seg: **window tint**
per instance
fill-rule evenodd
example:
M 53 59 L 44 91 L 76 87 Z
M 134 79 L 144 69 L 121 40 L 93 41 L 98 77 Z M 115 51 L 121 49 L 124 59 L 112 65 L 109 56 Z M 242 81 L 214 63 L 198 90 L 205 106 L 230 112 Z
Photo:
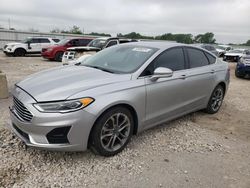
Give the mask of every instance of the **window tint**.
M 57 43 L 61 40 L 58 39 L 51 39 L 55 42 Z
M 182 48 L 174 48 L 169 50 L 168 50 L 159 55 L 154 62 L 155 64 L 155 68 L 160 67 L 165 67 L 170 69 L 174 71 L 181 70 L 185 69 L 185 63 L 184 56 Z
M 79 42 L 79 46 L 87 46 L 89 42 L 93 41 L 91 40 L 93 39 L 80 39 Z
M 118 42 L 116 40 L 112 40 L 111 42 L 110 40 L 106 47 L 111 47 L 109 46 L 117 45 Z
M 73 46 L 79 46 L 79 40 L 78 39 L 74 39 L 70 41 L 70 44 Z
M 39 39 L 35 38 L 34 38 L 30 40 L 30 43 L 39 43 Z
M 40 41 L 40 43 L 50 43 L 49 39 L 43 38 L 41 38 Z
M 205 53 L 208 59 L 210 64 L 211 64 L 215 63 L 216 59 L 214 56 L 206 52 Z
M 203 52 L 203 51 L 197 49 L 191 48 L 187 48 L 187 50 L 190 62 L 190 68 L 192 68 L 204 66 L 209 64 L 208 60 Z

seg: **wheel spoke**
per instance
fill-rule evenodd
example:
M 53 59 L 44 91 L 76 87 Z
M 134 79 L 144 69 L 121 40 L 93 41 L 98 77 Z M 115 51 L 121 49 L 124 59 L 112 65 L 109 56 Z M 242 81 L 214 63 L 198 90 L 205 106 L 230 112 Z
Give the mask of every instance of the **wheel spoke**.
M 103 139 L 107 137 L 110 137 L 114 134 L 112 133 L 108 133 L 106 134 L 101 136 L 101 139 Z
M 129 123 L 124 124 L 121 128 L 120 126 L 120 129 L 118 131 L 120 132 L 124 129 L 129 126 Z
M 113 140 L 113 136 L 109 139 L 108 143 L 103 147 L 109 148 L 110 145 L 112 140 Z
M 111 147 L 109 148 L 113 149 L 114 147 L 115 141 L 117 137 L 116 134 L 113 138 L 111 145 Z

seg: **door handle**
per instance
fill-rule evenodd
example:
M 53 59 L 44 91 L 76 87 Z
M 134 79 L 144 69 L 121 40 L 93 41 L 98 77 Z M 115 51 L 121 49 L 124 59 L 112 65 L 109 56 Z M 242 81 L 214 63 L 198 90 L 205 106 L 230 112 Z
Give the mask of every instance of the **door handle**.
M 186 79 L 187 76 L 186 75 L 182 75 L 181 74 L 180 79 Z
M 209 72 L 212 74 L 216 73 L 215 72 L 215 70 L 213 69 Z

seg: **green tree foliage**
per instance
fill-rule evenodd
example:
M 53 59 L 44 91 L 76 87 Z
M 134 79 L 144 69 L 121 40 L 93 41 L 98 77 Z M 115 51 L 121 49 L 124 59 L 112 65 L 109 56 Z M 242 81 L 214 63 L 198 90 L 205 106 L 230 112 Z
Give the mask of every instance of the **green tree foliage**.
M 176 34 L 169 33 L 165 34 L 158 36 L 155 37 L 156 40 L 165 40 L 176 41 L 176 42 L 189 44 L 193 43 L 192 34 Z
M 110 34 L 102 33 L 92 32 L 87 35 L 103 36 L 110 37 L 112 36 Z
M 139 34 L 141 33 L 132 32 L 131 33 L 125 34 L 124 35 L 120 33 L 116 35 L 118 36 L 116 37 L 123 37 L 133 39 L 154 39 L 154 37 L 150 36 L 146 36 Z
M 208 32 L 204 34 L 200 34 L 196 36 L 195 35 L 194 41 L 198 43 L 201 43 L 214 44 L 216 40 L 214 37 L 214 34 L 212 32 Z
M 245 44 L 246 46 L 250 46 L 250 40 L 248 40 Z

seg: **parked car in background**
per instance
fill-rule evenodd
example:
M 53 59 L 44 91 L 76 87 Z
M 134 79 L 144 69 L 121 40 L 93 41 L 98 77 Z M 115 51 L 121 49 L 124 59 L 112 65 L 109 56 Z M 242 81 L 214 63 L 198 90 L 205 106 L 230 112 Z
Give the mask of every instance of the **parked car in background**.
M 219 57 L 219 54 L 214 46 L 210 44 L 194 44 L 194 46 L 195 46 L 205 49 L 209 51 L 215 55 Z
M 62 40 L 56 45 L 45 48 L 42 49 L 42 57 L 46 59 L 53 60 L 61 62 L 62 61 L 62 57 L 67 48 L 72 47 L 85 46 L 95 38 L 89 37 L 85 37 L 83 38 L 78 38 L 64 39 Z
M 206 50 L 178 43 L 152 42 L 136 42 L 117 45 L 103 50 L 88 58 L 76 65 L 60 67 L 37 73 L 16 84 L 13 90 L 13 105 L 10 109 L 12 129 L 27 145 L 45 149 L 67 151 L 82 151 L 90 148 L 93 152 L 105 156 L 111 156 L 117 154 L 125 148 L 133 134 L 136 134 L 157 125 L 195 111 L 203 109 L 208 113 L 213 114 L 219 111 L 229 84 L 229 69 L 228 64 Z
M 227 52 L 231 50 L 232 50 L 234 49 L 230 46 L 226 45 L 218 45 L 217 44 L 216 49 L 218 53 L 218 56 L 221 57 L 223 57 L 225 54 Z
M 3 49 L 3 52 L 7 55 L 21 56 L 25 56 L 27 54 L 40 54 L 43 47 L 44 48 L 53 45 L 57 44 L 58 39 L 51 38 L 47 37 L 29 37 L 24 40 L 20 42 L 10 43 L 6 44 Z
M 248 75 L 250 76 L 250 54 L 248 55 L 241 56 L 243 57 L 238 61 L 235 71 L 235 76 L 240 78 L 244 78 L 247 74 Z
M 67 48 L 67 51 L 65 51 L 61 62 L 66 63 L 70 61 L 75 60 L 82 56 L 86 54 L 94 54 L 99 51 L 105 48 L 107 48 L 115 45 L 120 44 L 131 42 L 136 42 L 139 40 L 123 38 L 115 37 L 100 37 L 102 38 L 97 38 L 93 40 L 85 47 L 75 47 Z
M 233 49 L 235 50 L 231 50 L 227 52 L 226 52 L 223 58 L 224 61 L 227 61 L 238 62 L 242 56 L 243 57 L 245 55 L 250 55 L 250 51 L 246 49 Z

